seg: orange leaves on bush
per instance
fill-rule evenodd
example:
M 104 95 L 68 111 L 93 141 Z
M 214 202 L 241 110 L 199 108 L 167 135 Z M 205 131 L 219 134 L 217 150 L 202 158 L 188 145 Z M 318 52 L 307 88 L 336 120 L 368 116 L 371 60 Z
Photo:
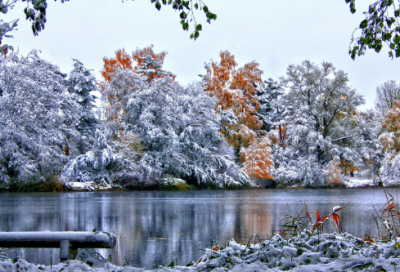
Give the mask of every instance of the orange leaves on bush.
M 271 142 L 268 137 L 269 136 L 265 136 L 260 139 L 253 141 L 251 145 L 245 149 L 243 156 L 245 161 L 244 166 L 244 171 L 251 177 L 256 178 L 269 179 L 273 179 L 269 172 L 270 168 L 274 165 L 271 159 Z
M 347 175 L 355 172 L 356 171 L 360 171 L 360 168 L 359 168 L 355 166 L 349 162 L 345 160 L 341 160 L 340 163 L 339 167 L 341 168 L 341 173 L 345 175 Z
M 341 183 L 341 179 L 339 166 L 339 162 L 340 160 L 338 156 L 334 156 L 332 160 L 329 163 L 327 167 L 326 176 L 326 178 L 328 185 L 332 185 L 339 184 Z

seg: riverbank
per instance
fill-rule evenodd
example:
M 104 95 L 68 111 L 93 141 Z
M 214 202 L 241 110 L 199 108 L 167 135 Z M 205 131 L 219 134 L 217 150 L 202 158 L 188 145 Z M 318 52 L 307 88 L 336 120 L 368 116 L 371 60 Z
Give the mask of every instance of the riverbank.
M 118 184 L 109 184 L 105 183 L 99 184 L 92 182 L 75 182 L 63 183 L 56 178 L 51 180 L 43 182 L 12 183 L 7 187 L 0 188 L 0 193 L 3 192 L 73 192 L 114 191 L 177 191 L 200 190 L 240 189 L 259 189 L 263 188 L 268 189 L 300 189 L 304 188 L 300 186 L 280 187 L 281 186 L 273 187 L 267 187 L 259 185 L 251 186 L 247 186 L 240 188 L 222 188 L 215 186 L 198 186 L 190 184 L 181 179 L 175 178 L 169 178 L 159 183 L 144 187 L 124 187 Z M 379 185 L 371 179 L 347 178 L 340 183 L 327 186 L 322 188 L 318 186 L 318 189 L 331 188 L 362 188 L 379 187 Z
M 53 265 L 38 265 L 29 263 L 24 260 L 17 260 L 3 259 L 0 263 L 0 271 L 53 271 L 95 271 L 99 272 L 114 271 L 128 272 L 169 271 L 185 271 L 189 272 L 212 271 L 218 272 L 227 271 L 243 272 L 268 271 L 377 271 L 395 271 L 400 269 L 400 242 L 396 239 L 387 242 L 382 241 L 374 242 L 369 239 L 358 238 L 348 233 L 339 234 L 331 233 L 315 233 L 303 232 L 298 235 L 286 238 L 276 234 L 266 241 L 260 241 L 256 236 L 251 238 L 248 244 L 237 244 L 233 239 L 229 241 L 226 247 L 218 244 L 211 248 L 207 248 L 199 259 L 185 266 L 177 266 L 172 260 L 168 267 L 160 267 L 150 270 L 128 266 L 116 266 L 104 260 L 96 260 L 91 257 L 86 257 L 86 259 L 69 261 Z

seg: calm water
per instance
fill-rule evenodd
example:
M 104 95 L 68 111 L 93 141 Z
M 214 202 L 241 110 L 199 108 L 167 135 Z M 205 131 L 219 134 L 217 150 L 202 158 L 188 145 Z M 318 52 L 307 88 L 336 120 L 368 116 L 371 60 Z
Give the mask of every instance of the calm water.
M 111 254 L 113 263 L 121 265 L 125 262 L 138 267 L 152 268 L 155 262 L 159 264 L 167 264 L 173 258 L 177 258 L 179 264 L 184 265 L 192 260 L 196 261 L 201 255 L 200 250 L 210 246 L 213 240 L 225 245 L 228 239 L 232 238 L 245 244 L 252 234 L 258 233 L 261 237 L 266 237 L 280 228 L 281 220 L 286 214 L 295 214 L 302 210 L 302 204 L 306 203 L 311 212 L 318 208 L 322 216 L 330 212 L 333 206 L 339 205 L 347 207 L 340 211 L 343 223 L 343 230 L 359 236 L 366 234 L 376 235 L 375 223 L 370 219 L 374 211 L 373 206 L 380 208 L 386 201 L 385 195 L 382 189 L 333 189 L 325 190 L 302 190 L 270 190 L 224 191 L 159 192 L 67 193 L 38 193 L 0 194 L 0 231 L 91 231 L 95 229 L 115 233 L 118 238 L 116 249 L 110 250 L 98 250 L 105 258 Z M 32 262 L 50 264 L 50 254 L 54 263 L 58 261 L 59 251 L 55 249 L 23 249 L 14 253 Z M 389 191 L 398 199 L 399 195 L 398 188 Z

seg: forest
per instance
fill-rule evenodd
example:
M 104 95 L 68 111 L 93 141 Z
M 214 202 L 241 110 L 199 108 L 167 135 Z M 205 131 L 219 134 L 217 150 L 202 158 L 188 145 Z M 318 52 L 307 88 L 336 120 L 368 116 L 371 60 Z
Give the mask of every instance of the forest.
M 166 52 L 155 53 L 152 46 L 129 53 L 123 49 L 116 51 L 115 56 L 105 57 L 101 80 L 96 79 L 93 72 L 78 60 L 74 60 L 73 70 L 68 74 L 63 74 L 57 66 L 41 58 L 38 51 L 32 51 L 25 57 L 14 51 L 0 60 L 0 188 L 7 191 L 42 190 L 58 191 L 70 188 L 93 189 L 126 188 L 130 189 L 247 188 L 256 186 L 267 187 L 317 187 L 342 186 L 349 179 L 372 179 L 375 185 L 395 186 L 400 181 L 400 86 L 394 81 L 383 82 L 376 90 L 375 109 L 362 111 L 357 108 L 365 103 L 363 97 L 352 88 L 345 71 L 335 68 L 332 63 L 324 62 L 317 64 L 308 60 L 288 66 L 286 75 L 274 80 L 263 75 L 256 60 L 239 67 L 233 54 L 228 51 L 221 51 L 219 60 L 207 62 L 204 74 L 187 86 L 183 86 L 176 81 L 173 72 L 162 70 Z M 95 105 L 95 92 L 101 93 L 101 107 Z

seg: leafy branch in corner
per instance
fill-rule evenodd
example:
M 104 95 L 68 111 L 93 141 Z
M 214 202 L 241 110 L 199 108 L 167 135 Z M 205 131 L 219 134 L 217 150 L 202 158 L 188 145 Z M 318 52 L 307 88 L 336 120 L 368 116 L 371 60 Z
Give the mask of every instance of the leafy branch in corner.
M 162 5 L 166 6 L 171 5 L 174 10 L 179 12 L 180 22 L 182 26 L 183 30 L 188 31 L 189 29 L 189 25 L 192 21 L 194 24 L 194 29 L 190 35 L 190 38 L 196 40 L 199 36 L 202 29 L 202 25 L 197 23 L 195 16 L 195 11 L 202 10 L 205 14 L 208 23 L 211 23 L 211 20 L 217 20 L 217 15 L 211 12 L 204 2 L 200 0 L 191 0 L 187 1 L 179 0 L 151 0 L 151 3 L 155 3 L 156 10 L 161 10 Z
M 383 42 L 387 44 L 389 48 L 389 57 L 393 58 L 395 55 L 397 59 L 400 55 L 400 24 L 399 20 L 400 14 L 400 0 L 397 1 L 397 7 L 394 0 L 377 0 L 369 6 L 368 11 L 364 12 L 365 18 L 356 29 L 353 33 L 349 47 L 349 53 L 353 61 L 358 56 L 364 55 L 367 48 L 368 49 L 372 49 L 379 54 L 383 46 Z M 345 0 L 345 2 L 349 4 L 350 10 L 353 15 L 356 11 L 355 4 L 355 0 Z M 353 37 L 357 30 L 361 30 L 361 35 L 357 37 Z

